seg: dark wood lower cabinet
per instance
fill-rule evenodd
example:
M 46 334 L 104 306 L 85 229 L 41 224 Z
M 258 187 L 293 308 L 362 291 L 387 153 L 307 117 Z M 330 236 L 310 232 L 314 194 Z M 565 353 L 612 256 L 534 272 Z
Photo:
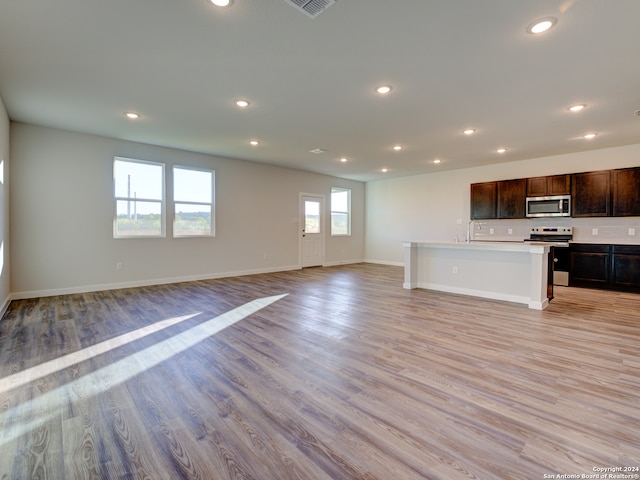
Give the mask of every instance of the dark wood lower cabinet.
M 593 288 L 607 288 L 610 277 L 610 245 L 584 244 L 570 244 L 570 267 L 569 280 L 570 286 L 586 287 Z
M 611 283 L 614 288 L 618 290 L 640 291 L 640 246 L 632 245 L 612 245 L 612 264 Z
M 570 265 L 569 282 L 570 286 L 607 289 L 640 293 L 640 245 L 635 245 L 572 244 L 570 244 Z

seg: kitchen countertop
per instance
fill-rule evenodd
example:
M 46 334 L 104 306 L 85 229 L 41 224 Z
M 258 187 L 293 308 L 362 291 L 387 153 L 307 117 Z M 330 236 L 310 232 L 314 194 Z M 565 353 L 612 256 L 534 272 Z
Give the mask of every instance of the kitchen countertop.
M 414 245 L 428 247 L 451 248 L 466 249 L 493 250 L 527 252 L 531 250 L 531 247 L 552 246 L 554 242 L 504 241 L 495 241 L 476 240 L 469 242 L 441 241 L 411 241 L 403 242 L 403 247 L 408 247 Z

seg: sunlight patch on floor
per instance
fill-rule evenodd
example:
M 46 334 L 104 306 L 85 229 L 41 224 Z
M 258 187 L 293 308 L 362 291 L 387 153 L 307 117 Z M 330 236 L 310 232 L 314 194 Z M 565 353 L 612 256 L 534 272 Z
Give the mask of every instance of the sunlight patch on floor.
M 254 300 L 191 328 L 174 336 L 126 357 L 98 370 L 36 397 L 32 400 L 3 411 L 0 415 L 0 426 L 3 432 L 0 446 L 12 441 L 29 432 L 35 430 L 60 413 L 61 408 L 68 408 L 69 401 L 73 404 L 98 395 L 112 387 L 122 383 L 169 359 L 252 314 L 287 296 L 283 294 Z M 49 367 L 54 373 L 57 369 L 53 364 Z M 37 413 L 37 418 L 31 418 Z

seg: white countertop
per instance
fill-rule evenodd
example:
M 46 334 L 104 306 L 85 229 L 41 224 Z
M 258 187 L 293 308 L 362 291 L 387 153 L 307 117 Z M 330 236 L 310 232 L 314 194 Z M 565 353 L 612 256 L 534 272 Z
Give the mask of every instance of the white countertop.
M 448 241 L 407 241 L 403 242 L 403 247 L 410 247 L 413 245 L 425 247 L 457 249 L 478 250 L 493 250 L 519 252 L 530 252 L 533 250 L 540 251 L 541 247 L 548 247 L 553 246 L 553 242 L 528 242 L 520 241 L 516 242 L 504 241 L 486 241 L 481 241 L 462 242 Z

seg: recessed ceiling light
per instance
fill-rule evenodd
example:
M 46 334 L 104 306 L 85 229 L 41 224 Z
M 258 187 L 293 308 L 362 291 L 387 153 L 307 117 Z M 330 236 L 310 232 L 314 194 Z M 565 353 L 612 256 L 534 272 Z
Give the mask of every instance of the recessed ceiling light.
M 345 163 L 349 160 L 348 159 L 347 157 L 342 157 L 338 160 L 340 160 L 340 162 Z
M 470 129 L 466 129 L 462 132 L 466 135 L 471 135 L 475 133 L 476 131 L 476 129 L 474 129 L 468 128 Z
M 505 148 L 498 148 L 496 151 L 497 153 L 502 154 L 506 152 L 508 150 Z
M 568 108 L 569 111 L 574 112 L 578 112 L 586 108 L 586 104 L 576 104 L 578 105 L 574 105 Z
M 380 94 L 386 94 L 390 93 L 393 88 L 392 86 L 388 85 L 384 85 L 376 88 L 376 92 Z
M 239 107 L 244 108 L 249 106 L 250 104 L 250 102 L 246 100 L 244 100 L 240 99 L 242 100 L 238 100 L 234 103 Z
M 403 148 L 403 146 L 401 145 L 394 145 L 393 148 L 394 151 L 401 151 Z
M 440 159 L 434 159 L 433 162 L 434 164 L 438 164 L 442 162 L 441 161 Z
M 387 173 L 388 171 L 388 169 L 386 168 L 382 168 L 381 171 L 383 173 Z
M 309 151 L 311 152 L 309 153 L 317 154 L 321 154 L 326 153 L 326 150 L 325 150 L 321 148 L 317 148 Z
M 584 138 L 587 139 L 592 139 L 596 137 L 597 135 L 597 133 L 591 133 L 584 135 L 583 139 Z
M 207 1 L 215 6 L 222 7 L 226 7 L 230 6 L 233 2 L 233 0 L 207 0 Z
M 547 31 L 553 27 L 557 22 L 557 18 L 553 17 L 545 17 L 534 22 L 529 25 L 526 29 L 527 33 L 534 34 L 538 34 L 543 33 Z
M 125 115 L 127 118 L 132 119 L 136 119 L 140 118 L 140 115 L 138 113 L 132 112 L 126 112 Z
M 250 140 L 250 145 L 255 146 L 259 145 L 260 142 L 259 141 L 254 139 L 255 140 Z

